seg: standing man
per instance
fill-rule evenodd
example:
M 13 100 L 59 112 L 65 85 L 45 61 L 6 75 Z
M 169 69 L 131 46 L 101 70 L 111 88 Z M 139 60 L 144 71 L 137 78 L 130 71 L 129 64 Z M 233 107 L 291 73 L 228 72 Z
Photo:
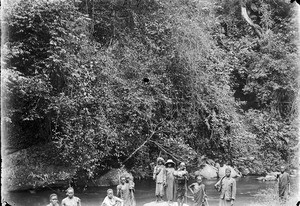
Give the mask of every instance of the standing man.
M 71 187 L 70 186 L 67 190 L 67 197 L 63 199 L 61 204 L 63 205 L 61 206 L 81 206 L 81 200 L 77 197 L 74 196 L 74 189 Z
M 231 174 L 231 170 L 230 168 L 226 168 L 225 171 L 225 176 L 220 179 L 215 185 L 215 188 L 221 193 L 220 195 L 220 199 L 219 206 L 233 206 L 236 195 L 236 181 L 230 176 Z
M 187 188 L 188 172 L 186 170 L 186 166 L 184 162 L 181 162 L 177 171 L 174 172 L 174 175 L 176 179 L 177 191 L 177 198 L 178 206 L 183 206 L 184 199 L 186 196 Z
M 164 164 L 164 159 L 162 157 L 158 157 L 157 160 L 157 164 L 154 169 L 153 178 L 156 182 L 156 188 L 155 192 L 156 198 L 156 202 L 161 201 L 164 195 L 164 187 L 166 184 L 166 170 Z
M 289 175 L 286 171 L 286 168 L 283 166 L 281 166 L 281 173 L 278 178 L 279 186 L 279 197 L 282 202 L 285 203 L 287 199 L 287 197 L 290 193 L 290 179 Z

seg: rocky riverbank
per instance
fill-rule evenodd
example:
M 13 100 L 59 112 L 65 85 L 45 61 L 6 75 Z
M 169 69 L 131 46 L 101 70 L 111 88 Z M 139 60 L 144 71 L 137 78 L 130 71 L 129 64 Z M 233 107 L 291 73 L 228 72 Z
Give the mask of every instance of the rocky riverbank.
M 202 168 L 195 172 L 195 175 L 200 175 L 207 179 L 212 179 L 224 176 L 225 174 L 225 170 L 228 166 L 231 170 L 231 177 L 240 177 L 242 176 L 241 172 L 236 169 L 232 167 L 227 165 L 223 165 L 222 167 L 218 167 L 218 168 L 213 166 L 209 164 L 205 164 Z
M 34 147 L 27 149 L 20 150 L 10 154 L 6 154 L 2 164 L 2 175 L 3 179 L 2 183 L 6 191 L 38 190 L 47 187 L 51 187 L 65 188 L 69 186 L 69 184 L 79 186 L 77 187 L 104 186 L 117 185 L 119 182 L 119 177 L 123 174 L 133 176 L 124 169 L 112 169 L 100 177 L 96 177 L 93 179 L 88 179 L 83 175 L 79 174 L 76 168 L 71 167 L 60 164 L 59 159 L 48 159 L 47 154 L 51 151 L 47 151 L 52 145 L 42 145 L 44 146 Z
M 3 187 L 5 187 L 7 191 L 32 190 L 43 188 L 48 186 L 53 187 L 66 188 L 75 178 L 77 186 L 82 187 L 106 186 L 117 185 L 119 182 L 120 175 L 128 175 L 132 176 L 129 172 L 124 169 L 111 169 L 97 177 L 87 180 L 84 175 L 80 175 L 76 169 L 76 168 L 69 167 L 59 162 L 59 158 L 55 158 L 55 154 L 48 155 L 50 152 L 57 153 L 57 151 L 52 151 L 53 146 L 49 145 L 42 145 L 44 146 L 35 147 L 28 149 L 21 150 L 5 156 L 3 159 L 3 167 L 2 171 L 3 177 Z M 225 172 L 225 168 L 231 166 L 225 165 L 215 167 L 207 163 L 201 165 L 201 167 L 195 168 L 189 173 L 193 176 L 199 174 L 208 179 L 212 179 L 224 176 Z M 274 172 L 273 173 L 263 174 L 259 173 L 258 175 L 263 176 L 256 179 L 264 181 L 275 180 L 278 173 Z M 245 170 L 240 171 L 235 168 L 231 167 L 232 173 L 232 177 L 239 177 L 248 175 L 250 173 Z M 49 156 L 54 157 L 49 160 Z

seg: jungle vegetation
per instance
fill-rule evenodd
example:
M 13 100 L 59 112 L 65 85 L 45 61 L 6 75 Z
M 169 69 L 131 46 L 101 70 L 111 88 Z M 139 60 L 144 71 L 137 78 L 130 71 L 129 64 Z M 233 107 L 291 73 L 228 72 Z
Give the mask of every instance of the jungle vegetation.
M 295 4 L 282 0 L 68 0 L 20 0 L 6 2 L 3 15 L 2 48 L 2 106 L 5 137 L 2 137 L 9 155 L 22 151 L 28 151 L 14 158 L 14 162 L 25 162 L 27 169 L 45 164 L 74 168 L 85 173 L 89 179 L 97 177 L 111 168 L 125 167 L 137 177 L 146 178 L 150 173 L 150 165 L 159 155 L 179 161 L 186 161 L 190 167 L 197 165 L 203 156 L 216 161 L 234 165 L 242 170 L 248 169 L 252 174 L 260 174 L 276 170 L 282 163 L 297 167 L 295 154 L 298 148 L 296 117 L 297 113 L 298 73 L 295 60 L 300 58 L 297 49 L 296 38 L 299 33 L 295 24 Z M 34 162 L 25 160 L 34 157 Z

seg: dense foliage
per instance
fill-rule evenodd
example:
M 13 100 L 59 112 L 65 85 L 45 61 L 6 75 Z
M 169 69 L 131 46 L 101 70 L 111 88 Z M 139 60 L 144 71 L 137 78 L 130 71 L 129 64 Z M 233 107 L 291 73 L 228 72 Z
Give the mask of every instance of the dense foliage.
M 91 178 L 101 174 L 110 168 L 117 168 L 124 165 L 137 176 L 147 177 L 150 165 L 159 155 L 179 161 L 186 161 L 193 167 L 203 155 L 220 162 L 233 164 L 242 169 L 248 168 L 254 174 L 273 170 L 281 164 L 292 163 L 296 149 L 297 139 L 295 119 L 297 110 L 295 100 L 298 90 L 296 63 L 297 55 L 295 37 L 298 33 L 292 20 L 294 13 L 292 6 L 284 1 L 247 0 L 246 5 L 250 17 L 263 31 L 262 36 L 258 36 L 242 17 L 238 0 L 204 1 L 177 0 L 171 1 L 149 0 L 120 0 L 52 1 L 22 0 L 6 7 L 4 22 L 8 35 L 3 41 L 5 85 L 5 108 L 6 146 L 16 151 L 36 146 L 45 147 L 49 164 L 69 166 L 85 172 Z

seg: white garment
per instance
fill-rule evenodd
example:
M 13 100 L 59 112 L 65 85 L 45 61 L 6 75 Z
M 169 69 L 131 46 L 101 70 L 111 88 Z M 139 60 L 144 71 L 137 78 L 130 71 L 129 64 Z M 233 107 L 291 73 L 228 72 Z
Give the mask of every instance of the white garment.
M 123 201 L 123 200 L 119 198 L 114 196 L 110 199 L 110 198 L 106 196 L 104 200 L 101 205 L 102 206 L 116 206 L 118 202 L 119 203 L 122 203 Z

